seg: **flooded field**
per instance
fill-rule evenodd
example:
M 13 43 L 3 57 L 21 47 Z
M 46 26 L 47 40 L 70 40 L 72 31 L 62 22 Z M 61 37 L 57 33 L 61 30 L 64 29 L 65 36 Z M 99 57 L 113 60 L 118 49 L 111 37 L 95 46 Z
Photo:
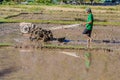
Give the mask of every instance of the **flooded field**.
M 1 48 L 0 51 L 0 79 L 5 80 L 49 80 L 87 80 L 119 80 L 120 75 L 119 77 L 120 70 L 119 65 L 120 67 L 119 59 L 120 61 L 120 55 L 119 51 L 107 52 L 102 50 L 98 51 L 89 51 L 79 50 L 55 49 L 49 49 L 35 50 L 31 50 L 17 49 L 17 50 L 13 48 Z M 90 59 L 90 63 L 88 67 L 87 68 L 85 54 L 87 53 L 91 54 Z

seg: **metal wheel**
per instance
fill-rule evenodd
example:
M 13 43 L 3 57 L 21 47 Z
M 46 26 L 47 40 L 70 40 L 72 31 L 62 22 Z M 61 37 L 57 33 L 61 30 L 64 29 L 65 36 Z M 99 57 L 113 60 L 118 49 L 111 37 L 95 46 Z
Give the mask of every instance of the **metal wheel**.
M 24 26 L 20 26 L 20 31 L 23 33 L 29 33 L 30 29 L 28 25 L 22 25 Z

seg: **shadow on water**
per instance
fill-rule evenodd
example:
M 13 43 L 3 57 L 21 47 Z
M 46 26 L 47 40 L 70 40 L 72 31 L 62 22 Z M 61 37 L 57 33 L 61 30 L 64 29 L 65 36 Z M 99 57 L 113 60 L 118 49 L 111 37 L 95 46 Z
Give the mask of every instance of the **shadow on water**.
M 118 40 L 109 40 L 105 39 L 103 40 L 92 40 L 93 43 L 103 43 L 116 44 L 120 44 L 120 41 Z M 64 39 L 66 38 L 64 37 L 65 38 L 60 38 L 60 41 L 58 40 L 60 42 L 66 42 L 67 43 L 72 42 L 76 42 L 75 40 Z M 87 41 L 85 40 L 77 40 L 77 42 L 78 43 L 87 43 Z
M 93 42 L 98 43 L 107 43 L 116 44 L 120 44 L 120 41 L 112 40 L 93 40 Z
M 4 77 L 4 76 L 13 72 L 17 71 L 17 69 L 13 67 L 9 67 L 9 68 L 4 69 L 0 71 L 0 77 Z

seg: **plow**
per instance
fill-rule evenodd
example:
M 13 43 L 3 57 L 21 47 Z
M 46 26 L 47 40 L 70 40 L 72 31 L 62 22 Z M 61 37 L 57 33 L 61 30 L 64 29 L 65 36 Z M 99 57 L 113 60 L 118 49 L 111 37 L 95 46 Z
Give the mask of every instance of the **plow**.
M 63 42 L 65 39 L 65 37 L 59 38 L 55 38 L 53 35 L 52 31 L 50 30 L 54 30 L 57 28 L 45 29 L 44 29 L 35 25 L 36 24 L 22 22 L 22 23 L 19 24 L 20 28 L 20 32 L 22 33 L 22 36 L 24 40 L 21 41 L 23 42 L 20 42 L 17 46 L 16 44 L 16 48 L 38 48 L 43 46 L 45 42 L 46 43 L 50 41 L 54 41 Z
M 39 41 L 40 40 L 44 42 L 50 41 L 53 40 L 63 41 L 65 38 L 66 37 L 60 38 L 54 38 L 52 31 L 53 30 L 61 29 L 65 28 L 69 28 L 81 26 L 80 24 L 75 24 L 71 25 L 61 26 L 56 27 L 56 26 L 51 28 L 43 29 L 39 27 L 34 24 L 30 23 L 26 23 L 22 22 L 23 23 L 20 23 L 19 27 L 20 25 L 20 29 L 21 33 L 25 34 L 29 34 L 30 35 L 29 38 L 31 41 L 35 40 Z

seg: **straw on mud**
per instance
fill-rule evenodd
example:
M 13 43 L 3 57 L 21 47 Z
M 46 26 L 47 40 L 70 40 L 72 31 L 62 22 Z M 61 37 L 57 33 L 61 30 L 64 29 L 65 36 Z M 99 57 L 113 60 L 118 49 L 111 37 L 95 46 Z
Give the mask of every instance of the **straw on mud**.
M 81 24 L 74 24 L 70 25 L 59 26 L 55 27 L 57 26 L 49 28 L 50 30 L 54 30 L 66 28 L 70 28 L 77 27 L 81 26 Z
M 32 52 L 34 50 L 27 50 L 24 49 L 20 50 L 20 52 Z
M 66 52 L 62 51 L 64 52 L 59 52 L 70 56 L 72 56 L 78 58 L 81 56 L 77 56 L 76 53 Z

